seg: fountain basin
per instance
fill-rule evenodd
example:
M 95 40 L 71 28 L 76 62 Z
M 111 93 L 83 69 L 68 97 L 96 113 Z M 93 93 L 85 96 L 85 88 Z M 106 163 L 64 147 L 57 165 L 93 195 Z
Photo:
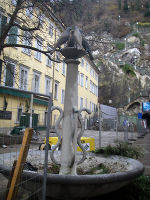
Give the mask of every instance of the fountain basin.
M 108 174 L 88 175 L 68 175 L 48 174 L 47 177 L 47 191 L 46 195 L 47 197 L 51 197 L 59 199 L 75 199 L 91 197 L 105 194 L 116 190 L 126 185 L 133 180 L 142 174 L 144 170 L 143 164 L 135 159 L 125 158 L 127 162 L 130 167 L 129 167 L 128 171 L 113 173 Z M 43 187 L 42 186 L 43 176 L 44 175 L 36 172 L 26 171 L 24 169 L 22 176 L 22 180 L 29 180 L 21 185 L 26 189 L 33 192 L 37 190 L 37 188 Z M 8 178 L 10 174 L 11 170 L 12 169 L 5 166 L 0 165 L 0 171 L 4 176 Z
M 60 51 L 63 56 L 67 59 L 77 59 L 82 57 L 85 56 L 86 52 L 83 50 L 78 50 L 77 48 L 71 47 L 66 47 L 60 50 Z

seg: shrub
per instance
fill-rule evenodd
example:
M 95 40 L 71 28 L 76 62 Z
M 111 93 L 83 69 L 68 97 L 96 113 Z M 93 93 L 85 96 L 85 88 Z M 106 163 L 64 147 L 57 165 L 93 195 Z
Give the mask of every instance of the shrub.
M 142 151 L 139 148 L 131 146 L 124 142 L 120 142 L 115 146 L 113 146 L 109 145 L 103 148 L 101 148 L 96 150 L 95 153 L 101 153 L 107 156 L 108 155 L 116 155 L 128 157 L 137 159 L 143 155 Z
M 138 38 L 140 38 L 140 36 L 138 32 L 135 33 L 131 35 L 134 36 Z
M 123 72 L 128 75 L 135 76 L 136 76 L 136 75 L 133 69 L 129 64 L 127 64 L 119 66 L 121 67 Z
M 123 50 L 125 48 L 125 44 L 120 42 L 115 42 L 117 43 L 114 43 L 116 48 L 119 50 Z

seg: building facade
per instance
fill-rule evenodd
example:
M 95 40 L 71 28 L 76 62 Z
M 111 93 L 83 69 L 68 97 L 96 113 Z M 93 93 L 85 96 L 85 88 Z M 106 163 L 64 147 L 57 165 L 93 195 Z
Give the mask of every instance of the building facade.
M 51 57 L 55 60 L 60 60 L 59 63 L 50 60 L 46 55 L 42 53 L 42 50 L 47 49 L 47 50 L 51 49 L 63 30 L 63 25 L 55 16 L 50 14 L 40 7 L 39 10 L 24 10 L 23 13 L 27 19 L 33 19 L 35 15 L 40 16 L 42 31 L 36 31 L 36 37 L 30 37 L 30 32 L 23 31 L 16 26 L 13 26 L 10 30 L 5 42 L 11 44 L 20 44 L 31 46 L 41 50 L 36 52 L 32 49 L 20 47 L 8 47 L 3 50 L 3 55 L 1 55 L 0 66 L 0 124 L 1 132 L 11 129 L 15 126 L 21 126 L 21 116 L 27 116 L 32 112 L 35 116 L 35 122 L 41 129 L 46 127 L 47 112 L 48 106 L 48 97 L 50 94 L 53 101 L 53 105 L 61 107 L 63 109 L 64 105 L 65 85 L 67 66 L 63 60 L 64 58 L 57 52 Z M 80 108 L 84 107 L 89 108 L 93 113 L 96 109 L 98 100 L 98 70 L 92 61 L 89 60 L 88 55 L 80 59 L 80 64 L 78 70 L 78 107 Z M 10 19 L 9 15 L 15 8 L 16 5 L 14 0 L 9 0 L 9 8 L 7 3 L 0 5 L 0 31 L 3 31 L 4 25 L 8 23 Z M 60 114 L 54 111 L 52 114 L 52 123 L 54 123 Z M 31 96 L 32 92 L 34 93 L 33 98 L 33 102 Z M 40 15 L 36 14 L 39 12 L 40 10 Z M 34 104 L 31 106 L 31 101 Z M 20 35 L 25 37 L 19 37 Z

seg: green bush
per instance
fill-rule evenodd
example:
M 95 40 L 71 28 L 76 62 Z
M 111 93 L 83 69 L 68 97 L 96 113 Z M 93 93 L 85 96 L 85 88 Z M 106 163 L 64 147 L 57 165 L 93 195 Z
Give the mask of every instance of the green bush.
M 131 35 L 134 36 L 138 38 L 140 38 L 140 36 L 138 32 L 135 33 Z
M 110 155 L 116 155 L 123 156 L 131 158 L 137 159 L 143 155 L 143 153 L 139 147 L 138 148 L 136 147 L 131 146 L 124 142 L 120 142 L 115 146 L 113 146 L 109 145 L 103 148 L 98 149 L 94 152 L 98 154 L 99 153 L 101 153 L 105 155 L 105 156 Z
M 116 42 L 115 44 L 114 42 L 115 47 L 119 50 L 123 50 L 125 48 L 125 44 L 120 42 Z
M 128 75 L 135 76 L 136 76 L 136 75 L 133 69 L 129 64 L 124 64 L 126 65 L 122 65 L 120 66 L 123 72 Z

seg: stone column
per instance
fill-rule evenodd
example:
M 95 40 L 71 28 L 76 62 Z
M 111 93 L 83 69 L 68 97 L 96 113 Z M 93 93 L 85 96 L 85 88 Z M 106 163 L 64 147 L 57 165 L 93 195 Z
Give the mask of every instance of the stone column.
M 76 174 L 76 164 L 75 162 L 76 158 L 77 137 L 76 133 L 77 127 L 77 116 L 74 112 L 74 108 L 76 111 L 78 108 L 78 66 L 80 62 L 78 60 L 74 59 L 68 59 L 64 61 L 67 65 L 66 83 L 65 92 L 64 111 L 64 117 L 62 131 L 62 138 L 61 157 L 61 161 L 60 174 Z

